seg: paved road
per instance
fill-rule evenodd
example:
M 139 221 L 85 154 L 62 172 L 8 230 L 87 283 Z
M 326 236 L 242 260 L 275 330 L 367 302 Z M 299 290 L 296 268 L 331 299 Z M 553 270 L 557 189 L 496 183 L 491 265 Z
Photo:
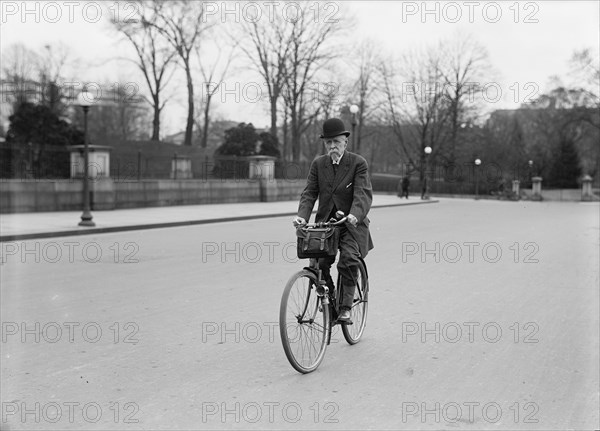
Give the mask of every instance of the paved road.
M 302 265 L 294 259 L 290 217 L 2 244 L 2 429 L 489 429 L 550 430 L 599 428 L 599 297 L 598 293 L 599 213 L 597 204 L 545 203 L 445 200 L 438 204 L 373 210 L 371 216 L 376 247 L 367 259 L 371 277 L 370 313 L 364 339 L 352 348 L 337 333 L 321 367 L 309 376 L 295 373 L 284 356 L 276 326 L 280 296 L 287 278 Z

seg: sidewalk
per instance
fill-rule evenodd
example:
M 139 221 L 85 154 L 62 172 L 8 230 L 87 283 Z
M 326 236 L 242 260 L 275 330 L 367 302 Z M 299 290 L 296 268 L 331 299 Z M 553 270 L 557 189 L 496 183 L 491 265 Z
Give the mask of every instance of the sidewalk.
M 96 211 L 92 212 L 95 227 L 78 227 L 81 211 L 0 214 L 0 242 L 64 236 L 80 235 L 189 225 L 296 215 L 298 204 L 298 200 L 263 203 L 259 202 L 201 205 L 158 207 Z M 393 195 L 374 194 L 372 208 L 412 205 L 439 202 L 436 200 L 421 200 L 417 197 L 406 200 Z

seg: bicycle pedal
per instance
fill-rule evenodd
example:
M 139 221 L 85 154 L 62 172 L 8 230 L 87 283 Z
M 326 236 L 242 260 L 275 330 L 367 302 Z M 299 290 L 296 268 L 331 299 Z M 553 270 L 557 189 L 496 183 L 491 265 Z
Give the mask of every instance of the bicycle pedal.
M 337 318 L 335 323 L 340 324 L 352 325 L 353 323 L 353 321 L 351 320 L 337 320 Z

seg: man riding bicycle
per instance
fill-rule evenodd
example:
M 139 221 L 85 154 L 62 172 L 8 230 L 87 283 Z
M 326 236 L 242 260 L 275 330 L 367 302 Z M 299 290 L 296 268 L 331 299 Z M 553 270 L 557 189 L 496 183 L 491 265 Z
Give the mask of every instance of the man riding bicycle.
M 340 256 L 337 267 L 341 278 L 341 288 L 342 306 L 338 321 L 349 321 L 353 301 L 360 256 L 364 258 L 373 245 L 369 229 L 369 220 L 367 216 L 372 204 L 372 190 L 366 161 L 362 156 L 346 151 L 349 133 L 341 119 L 331 118 L 324 122 L 321 138 L 328 154 L 318 157 L 312 162 L 306 186 L 300 198 L 298 214 L 293 221 L 294 226 L 306 224 L 318 197 L 319 203 L 316 216 L 316 222 L 329 221 L 339 210 L 348 215 L 348 223 L 340 228 L 340 238 L 339 242 Z M 319 259 L 319 266 L 330 290 L 333 290 L 334 286 L 329 270 L 336 258 L 332 257 Z

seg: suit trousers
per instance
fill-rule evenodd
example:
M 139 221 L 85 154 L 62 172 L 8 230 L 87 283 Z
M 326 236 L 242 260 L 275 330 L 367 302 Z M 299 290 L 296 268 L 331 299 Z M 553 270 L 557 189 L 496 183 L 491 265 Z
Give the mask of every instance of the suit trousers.
M 358 268 L 360 264 L 360 253 L 357 241 L 346 226 L 341 226 L 339 244 L 340 255 L 337 267 L 339 275 L 341 276 L 341 293 L 342 307 L 350 309 L 352 306 L 357 280 Z M 318 263 L 323 277 L 327 282 L 328 287 L 333 291 L 334 285 L 330 272 L 330 268 L 335 261 L 336 256 L 324 258 L 319 258 Z

